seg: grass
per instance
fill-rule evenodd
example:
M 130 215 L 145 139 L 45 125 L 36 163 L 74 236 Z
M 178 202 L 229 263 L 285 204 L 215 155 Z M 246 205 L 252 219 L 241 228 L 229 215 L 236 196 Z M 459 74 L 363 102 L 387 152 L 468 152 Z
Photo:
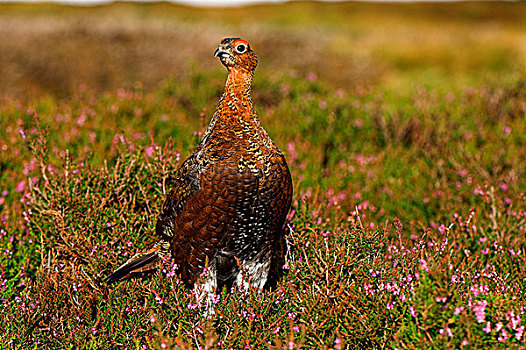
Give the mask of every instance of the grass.
M 523 50 L 518 43 L 526 30 L 520 16 L 526 9 L 522 3 L 413 4 L 407 5 L 293 3 L 279 6 L 263 6 L 231 10 L 207 10 L 201 15 L 194 9 L 168 5 L 124 4 L 82 9 L 51 5 L 5 5 L 0 14 L 21 26 L 11 27 L 20 40 L 8 43 L 0 39 L 0 47 L 11 45 L 0 66 L 9 73 L 0 86 L 4 94 L 0 117 L 0 343 L 2 348 L 293 348 L 524 348 L 526 220 L 525 194 L 526 150 L 524 146 L 526 103 Z M 214 60 L 185 63 L 212 54 L 218 31 L 243 30 L 255 38 L 261 63 L 254 85 L 254 101 L 263 124 L 286 155 L 292 172 L 295 192 L 288 238 L 292 249 L 280 282 L 262 294 L 222 291 L 214 320 L 202 320 L 193 294 L 181 282 L 169 262 L 151 278 L 107 286 L 101 281 L 119 264 L 154 240 L 153 227 L 175 170 L 195 146 L 210 117 L 224 83 L 225 73 Z M 22 45 L 39 41 L 21 21 L 29 15 L 44 35 L 36 46 Z M 87 43 L 82 67 L 74 65 L 80 53 L 72 43 Z M 172 38 L 189 50 L 183 54 L 171 47 L 157 56 Z M 40 75 L 19 70 L 24 57 L 27 67 L 39 61 Z M 132 48 L 142 48 L 127 66 L 122 60 Z M 148 56 L 160 57 L 155 69 L 149 70 Z M 118 48 L 120 53 L 103 60 L 107 48 Z M 44 47 L 58 37 L 63 38 L 52 51 Z M 110 20 L 116 15 L 122 15 L 124 25 Z M 63 25 L 56 30 L 49 26 L 55 20 Z M 102 15 L 101 25 L 94 25 L 93 18 Z M 144 41 L 152 41 L 151 51 L 145 50 Z M 255 20 L 242 19 L 255 12 Z

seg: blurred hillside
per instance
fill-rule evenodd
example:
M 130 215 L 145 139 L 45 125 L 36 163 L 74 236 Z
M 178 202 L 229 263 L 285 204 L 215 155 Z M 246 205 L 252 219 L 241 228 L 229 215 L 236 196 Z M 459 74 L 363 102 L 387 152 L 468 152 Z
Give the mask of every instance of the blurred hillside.
M 419 4 L 330 3 L 294 2 L 282 4 L 220 9 L 197 9 L 171 4 L 120 3 L 93 7 L 76 7 L 53 4 L 1 4 L 0 12 L 0 98 L 26 99 L 46 95 L 66 98 L 82 86 L 95 92 L 110 91 L 139 83 L 147 90 L 154 88 L 168 77 L 185 78 L 191 70 L 221 70 L 212 54 L 219 38 L 232 35 L 245 37 L 251 42 L 260 58 L 259 77 L 279 76 L 285 72 L 301 75 L 312 72 L 336 87 L 374 86 L 397 89 L 433 82 L 433 88 L 449 89 L 468 83 L 479 83 L 489 76 L 524 74 L 526 57 L 526 3 L 479 2 L 475 3 Z

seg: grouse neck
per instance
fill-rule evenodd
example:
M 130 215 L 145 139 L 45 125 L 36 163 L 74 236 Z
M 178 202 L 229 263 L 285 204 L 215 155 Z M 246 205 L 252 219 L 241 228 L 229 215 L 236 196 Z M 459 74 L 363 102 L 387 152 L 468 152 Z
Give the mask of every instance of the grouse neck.
M 214 138 L 223 140 L 236 139 L 243 137 L 247 137 L 247 133 L 253 136 L 259 133 L 262 129 L 260 123 L 253 107 L 251 96 L 251 84 L 254 73 L 229 68 L 229 72 L 224 91 L 220 99 L 218 104 L 200 144 L 201 148 L 206 147 L 210 140 Z
M 251 96 L 251 85 L 253 74 L 245 70 L 231 68 L 229 71 L 224 91 L 221 97 L 213 119 L 223 119 L 226 121 L 233 122 L 236 120 L 242 120 L 250 122 L 254 122 L 257 118 L 253 108 Z
M 239 102 L 244 102 L 248 101 L 252 106 L 251 97 L 251 85 L 253 77 L 253 74 L 243 69 L 230 68 L 228 72 L 227 80 L 225 85 L 225 89 L 223 95 L 223 99 L 231 100 L 229 102 L 241 101 Z M 235 99 L 230 99 L 233 97 Z

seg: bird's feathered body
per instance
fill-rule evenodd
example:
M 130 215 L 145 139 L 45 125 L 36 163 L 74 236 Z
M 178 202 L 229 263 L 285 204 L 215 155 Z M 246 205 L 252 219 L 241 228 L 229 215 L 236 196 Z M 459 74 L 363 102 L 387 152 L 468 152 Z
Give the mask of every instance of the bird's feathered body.
M 207 129 L 198 147 L 183 163 L 176 173 L 173 187 L 164 204 L 162 212 L 157 223 L 156 230 L 162 241 L 169 243 L 169 249 L 183 280 L 189 284 L 195 283 L 207 265 L 211 270 L 210 277 L 213 289 L 241 279 L 240 267 L 246 270 L 249 284 L 262 288 L 267 278 L 271 258 L 284 236 L 283 226 L 291 203 L 292 185 L 290 173 L 284 157 L 259 122 L 251 100 L 251 83 L 257 59 L 243 39 L 223 39 L 217 52 L 229 72 L 224 92 Z M 158 249 L 168 247 L 167 243 L 158 245 Z M 236 53 L 241 44 L 243 53 Z

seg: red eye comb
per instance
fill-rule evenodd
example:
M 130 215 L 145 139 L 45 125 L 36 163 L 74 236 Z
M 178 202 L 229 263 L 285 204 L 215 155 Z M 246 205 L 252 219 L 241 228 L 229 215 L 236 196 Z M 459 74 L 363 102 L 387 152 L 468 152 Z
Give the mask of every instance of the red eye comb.
M 233 44 L 233 46 L 235 46 L 242 43 L 243 44 L 247 46 L 248 48 L 248 42 L 246 40 L 242 39 L 240 39 L 236 40 Z

